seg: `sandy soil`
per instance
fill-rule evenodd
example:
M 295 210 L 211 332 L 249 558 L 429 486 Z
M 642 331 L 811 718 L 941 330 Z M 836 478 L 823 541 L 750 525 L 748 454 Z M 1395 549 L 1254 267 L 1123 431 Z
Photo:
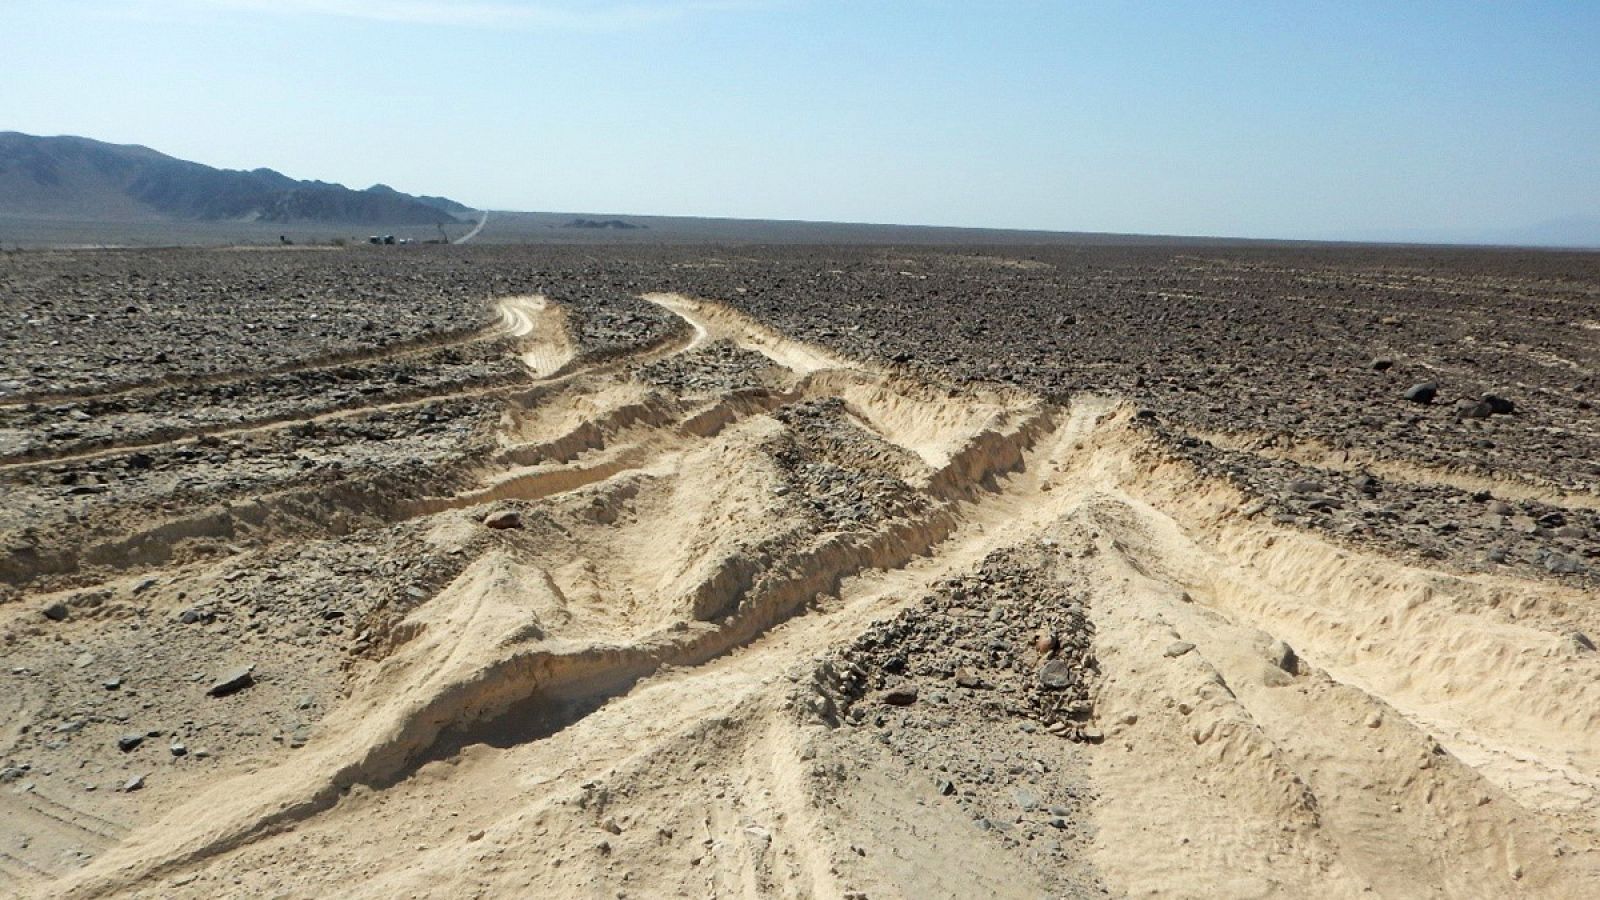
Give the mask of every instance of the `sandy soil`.
M 1382 552 L 1263 515 L 1258 500 L 1181 452 L 1126 401 L 1092 392 L 1052 396 L 846 358 L 707 299 L 652 292 L 643 298 L 680 322 L 650 342 L 598 349 L 573 334 L 567 304 L 532 293 L 498 300 L 500 323 L 467 343 L 519 363 L 521 375 L 421 392 L 404 404 L 476 403 L 462 428 L 395 438 L 419 463 L 274 489 L 220 508 L 147 503 L 80 546 L 68 521 L 56 556 L 8 556 L 0 746 L 0 893 L 45 897 L 1040 897 L 1591 897 L 1600 895 L 1600 712 L 1600 603 L 1580 585 L 1519 570 L 1468 572 Z M 276 413 L 228 438 L 258 440 L 332 416 L 363 420 L 378 403 L 298 416 Z M 9 460 L 17 479 L 63 461 Z M 250 462 L 243 442 L 217 472 Z M 1434 478 L 1421 466 L 1389 477 Z

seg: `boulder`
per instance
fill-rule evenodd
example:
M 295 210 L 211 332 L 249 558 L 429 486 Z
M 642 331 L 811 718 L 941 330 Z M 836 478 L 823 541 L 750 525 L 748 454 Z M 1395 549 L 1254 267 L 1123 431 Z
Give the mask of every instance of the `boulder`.
M 1059 690 L 1071 686 L 1075 680 L 1072 668 L 1063 660 L 1053 660 L 1046 663 L 1039 670 L 1038 677 L 1041 687 L 1050 690 Z
M 1430 404 L 1434 402 L 1438 392 L 1438 385 L 1432 382 L 1425 382 L 1412 385 L 1404 393 L 1404 399 L 1419 404 Z
M 1489 414 L 1496 415 L 1509 415 L 1515 413 L 1515 404 L 1510 400 L 1490 393 L 1486 393 L 1481 396 L 1480 405 L 1486 408 Z
M 521 528 L 521 514 L 514 510 L 495 510 L 486 515 L 482 521 L 485 526 L 494 529 L 500 530 Z
M 1292 675 L 1298 673 L 1298 657 L 1292 647 L 1282 640 L 1275 640 L 1269 647 L 1267 653 L 1268 661 L 1277 668 Z
M 916 686 L 908 682 L 903 682 L 885 689 L 881 695 L 882 702 L 889 705 L 898 706 L 909 706 L 915 703 L 918 698 L 918 690 Z
M 254 684 L 253 674 L 254 664 L 249 664 L 229 671 L 216 680 L 207 691 L 208 696 L 221 697 L 236 693 Z

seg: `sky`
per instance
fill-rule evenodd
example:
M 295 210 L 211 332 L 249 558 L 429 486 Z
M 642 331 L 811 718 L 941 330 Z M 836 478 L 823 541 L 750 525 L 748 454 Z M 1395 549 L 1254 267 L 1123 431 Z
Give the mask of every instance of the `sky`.
M 292 176 L 445 195 L 482 208 L 1289 238 L 1475 239 L 1543 226 L 1600 229 L 1600 2 L 1316 2 L 1084 2 L 1035 0 L 592 0 L 0 0 L 0 130 L 89 136 L 229 168 L 272 167 Z

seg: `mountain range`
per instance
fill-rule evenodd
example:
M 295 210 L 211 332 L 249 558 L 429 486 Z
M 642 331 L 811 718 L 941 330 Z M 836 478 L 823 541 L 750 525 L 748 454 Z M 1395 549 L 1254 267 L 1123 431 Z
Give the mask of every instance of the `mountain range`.
M 119 145 L 73 136 L 43 137 L 0 131 L 0 215 L 55 219 L 137 222 L 151 221 L 309 223 L 380 225 L 425 225 L 453 223 L 470 208 L 448 198 L 410 195 L 381 184 L 360 191 L 325 181 L 296 180 L 268 168 L 246 171 L 221 169 L 178 159 L 140 145 Z

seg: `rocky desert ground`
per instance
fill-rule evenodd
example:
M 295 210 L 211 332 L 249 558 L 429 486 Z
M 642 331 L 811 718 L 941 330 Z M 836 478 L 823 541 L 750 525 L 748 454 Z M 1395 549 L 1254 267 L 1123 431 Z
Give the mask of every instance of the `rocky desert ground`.
M 24 897 L 1600 897 L 1600 254 L 1480 250 L 1179 244 L 969 248 L 654 246 L 624 245 L 0 253 L 0 895 Z

